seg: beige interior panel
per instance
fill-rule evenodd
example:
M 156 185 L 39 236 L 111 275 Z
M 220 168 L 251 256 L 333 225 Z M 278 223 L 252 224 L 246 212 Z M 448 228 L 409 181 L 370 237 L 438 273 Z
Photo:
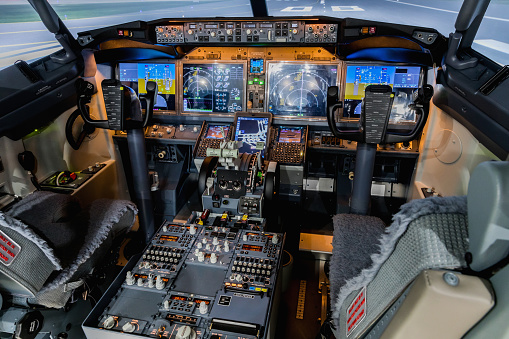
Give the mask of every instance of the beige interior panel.
M 447 283 L 444 278 L 444 274 L 450 271 L 436 270 L 425 270 L 418 276 L 407 297 L 383 334 L 381 338 L 411 338 L 415 339 L 424 338 L 460 338 L 486 314 L 494 306 L 494 296 L 488 281 L 477 277 L 453 273 L 459 279 L 456 286 Z

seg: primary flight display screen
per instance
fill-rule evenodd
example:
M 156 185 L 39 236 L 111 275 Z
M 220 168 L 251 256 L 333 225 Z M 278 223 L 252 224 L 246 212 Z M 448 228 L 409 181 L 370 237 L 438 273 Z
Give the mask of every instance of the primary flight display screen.
M 262 157 L 264 156 L 264 152 L 267 139 L 269 124 L 269 118 L 265 117 L 252 117 L 238 116 L 237 119 L 235 129 L 235 141 L 243 141 L 243 145 L 239 148 L 239 153 L 251 153 L 249 154 L 260 152 Z
M 364 97 L 365 89 L 368 85 L 377 84 L 382 84 L 391 86 L 395 95 L 391 114 L 389 119 L 391 123 L 415 122 L 415 112 L 408 107 L 413 102 L 412 98 L 413 92 L 417 90 L 421 84 L 421 67 L 415 66 L 361 65 L 348 65 L 346 72 L 343 115 L 344 118 L 360 118 L 362 100 Z
M 279 129 L 279 133 L 278 142 L 291 143 L 300 143 L 302 139 L 302 127 L 280 127 Z
M 224 63 L 220 64 L 183 64 L 183 112 L 231 113 L 243 110 L 244 90 L 244 64 L 234 63 Z
M 268 111 L 275 115 L 301 117 L 326 117 L 327 90 L 329 86 L 335 86 L 337 83 L 338 65 L 334 64 L 321 64 L 303 63 L 299 64 L 281 63 L 270 63 L 268 69 Z
M 149 81 L 155 81 L 158 87 L 156 101 L 155 99 L 154 110 L 164 110 L 175 111 L 175 64 L 157 63 L 119 63 L 119 80 L 125 85 L 132 88 L 137 94 L 142 94 L 146 93 L 146 83 Z

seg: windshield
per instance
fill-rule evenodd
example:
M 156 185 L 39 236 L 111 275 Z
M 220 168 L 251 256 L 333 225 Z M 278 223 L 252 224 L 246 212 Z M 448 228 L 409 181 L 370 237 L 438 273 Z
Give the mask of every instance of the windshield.
M 332 1 L 320 0 L 316 1 L 296 0 L 267 0 L 269 15 L 276 16 L 328 16 L 342 18 L 351 18 L 362 19 L 415 26 L 429 27 L 434 28 L 446 36 L 454 30 L 454 24 L 459 10 L 462 4 L 463 0 L 410 0 L 406 1 L 390 0 L 378 0 Z
M 138 20 L 148 21 L 161 18 L 210 17 L 220 16 L 225 17 L 253 17 L 250 0 L 213 0 L 175 1 L 159 0 L 144 1 L 136 0 L 49 0 L 51 4 L 72 33 L 76 36 L 77 32 Z M 347 17 L 434 28 L 446 36 L 453 31 L 457 14 L 462 4 L 462 0 L 361 0 L 342 2 L 326 0 L 266 0 L 269 16 L 329 16 L 343 18 Z M 2 0 L 0 4 L 0 68 L 11 65 L 18 59 L 30 61 L 52 53 L 61 48 L 52 35 L 47 31 L 35 12 L 26 0 Z M 506 33 L 509 27 L 509 0 L 492 0 L 474 43 L 473 48 L 502 64 L 509 64 L 509 37 Z
M 48 0 L 51 5 L 74 36 L 79 32 L 137 20 L 148 21 L 163 18 L 208 17 L 222 16 L 235 17 L 251 17 L 252 13 L 249 0 L 207 0 L 181 1 L 153 0 L 149 1 L 137 0 Z M 0 5 L 0 55 L 0 68 L 6 67 L 21 59 L 28 62 L 50 54 L 60 49 L 61 47 L 50 32 L 45 28 L 36 12 L 26 0 L 1 0 Z

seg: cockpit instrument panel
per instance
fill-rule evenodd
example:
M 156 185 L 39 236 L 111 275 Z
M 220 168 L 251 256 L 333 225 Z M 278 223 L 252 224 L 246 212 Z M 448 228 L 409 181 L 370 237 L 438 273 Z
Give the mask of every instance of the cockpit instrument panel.
M 416 118 L 415 113 L 409 106 L 413 101 L 413 95 L 423 83 L 423 72 L 422 68 L 418 66 L 398 65 L 354 64 L 346 64 L 346 70 L 344 92 L 344 99 L 343 118 L 348 119 L 355 119 L 360 117 L 362 99 L 364 98 L 365 89 L 368 85 L 375 84 L 385 84 L 391 86 L 395 94 L 392 110 L 389 122 L 393 124 L 402 123 L 414 123 Z
M 277 116 L 302 117 L 325 117 L 327 97 L 327 90 L 329 86 L 336 86 L 338 82 L 338 73 L 339 63 L 321 63 L 316 62 L 304 63 L 270 62 L 268 66 L 267 74 L 268 78 L 268 111 Z
M 149 81 L 155 81 L 158 86 L 157 97 L 154 106 L 154 110 L 165 111 L 175 111 L 176 107 L 175 103 L 176 91 L 176 67 L 175 63 L 119 63 L 118 72 L 118 78 L 124 85 L 132 88 L 138 94 L 142 94 L 146 93 L 146 83 Z
M 245 62 L 239 63 L 227 62 L 229 63 L 217 63 L 183 63 L 183 67 L 182 112 L 215 113 L 233 113 L 244 110 L 245 106 L 245 82 L 246 66 Z

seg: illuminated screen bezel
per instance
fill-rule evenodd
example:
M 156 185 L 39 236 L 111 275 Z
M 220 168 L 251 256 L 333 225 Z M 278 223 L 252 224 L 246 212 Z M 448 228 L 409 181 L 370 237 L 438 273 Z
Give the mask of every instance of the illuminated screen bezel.
M 231 116 L 235 114 L 234 112 L 219 112 L 189 111 L 184 111 L 184 65 L 203 65 L 226 64 L 243 64 L 243 73 L 242 86 L 243 94 L 241 95 L 242 101 L 242 110 L 245 111 L 247 107 L 246 97 L 247 89 L 247 73 L 248 65 L 247 60 L 208 61 L 197 61 L 189 61 L 181 62 L 179 66 L 181 76 L 180 77 L 180 83 L 179 104 L 180 102 L 179 110 L 182 115 L 193 114 L 214 115 L 227 116 Z
M 279 126 L 278 129 L 277 140 L 278 142 L 282 142 L 294 144 L 302 143 L 304 139 L 304 127 L 302 126 Z M 289 129 L 300 130 L 300 138 L 298 142 L 294 142 L 282 141 L 280 140 L 281 136 L 281 133 L 283 129 Z
M 238 136 L 237 132 L 237 127 L 238 119 L 241 118 L 268 118 L 268 123 L 267 134 L 265 144 L 264 150 L 260 150 L 261 154 L 261 156 L 263 159 L 266 153 L 269 141 L 270 135 L 270 129 L 272 125 L 272 121 L 273 117 L 271 113 L 263 112 L 265 113 L 255 113 L 239 112 L 235 114 L 235 115 L 232 134 L 232 138 L 233 140 L 237 140 L 237 136 Z M 256 153 L 258 152 L 254 152 L 252 154 Z
M 124 85 L 133 88 L 125 81 L 120 80 L 121 78 L 121 64 L 137 64 L 135 65 L 144 64 L 149 64 L 166 65 L 164 64 L 174 65 L 175 71 L 175 77 L 174 84 L 175 90 L 174 99 L 175 107 L 173 110 L 169 109 L 154 109 L 154 114 L 176 114 L 177 110 L 179 106 L 180 88 L 180 72 L 178 63 L 174 60 L 151 60 L 146 62 L 132 61 L 119 62 L 116 66 L 116 76 L 117 80 L 121 81 Z M 135 88 L 135 93 L 139 94 L 138 90 Z
M 406 63 L 395 63 L 393 64 L 389 63 L 367 62 L 347 62 L 343 64 L 342 76 L 343 82 L 340 90 L 341 94 L 341 101 L 343 102 L 343 106 L 345 106 L 346 87 L 347 75 L 347 70 L 350 65 L 355 67 L 362 66 L 399 67 L 416 67 L 420 68 L 419 84 L 418 84 L 417 88 L 422 87 L 426 80 L 426 73 L 424 67 L 418 65 L 414 65 Z M 339 121 L 345 121 L 343 122 L 354 121 L 358 121 L 360 117 L 344 117 L 344 108 L 339 110 Z M 389 125 L 395 126 L 400 125 L 414 125 L 415 121 L 406 120 L 401 122 L 397 122 L 393 120 L 389 120 Z
M 338 60 L 334 61 L 281 61 L 273 60 L 266 62 L 266 68 L 265 72 L 266 76 L 266 95 L 265 110 L 269 112 L 270 101 L 271 79 L 271 74 L 273 71 L 273 65 L 307 65 L 305 64 L 313 65 L 337 66 L 336 77 L 336 86 L 340 86 L 338 85 L 341 84 L 342 68 L 343 70 L 342 62 Z M 326 120 L 326 112 L 324 111 L 324 116 L 306 116 L 284 115 L 274 114 L 275 118 L 279 119 L 281 118 L 291 120 L 320 120 L 318 121 Z M 325 100 L 326 98 L 326 91 L 325 93 Z M 326 102 L 325 105 L 326 108 Z

